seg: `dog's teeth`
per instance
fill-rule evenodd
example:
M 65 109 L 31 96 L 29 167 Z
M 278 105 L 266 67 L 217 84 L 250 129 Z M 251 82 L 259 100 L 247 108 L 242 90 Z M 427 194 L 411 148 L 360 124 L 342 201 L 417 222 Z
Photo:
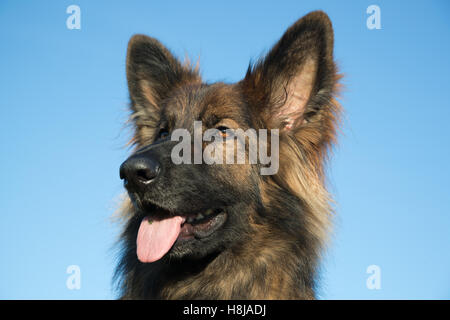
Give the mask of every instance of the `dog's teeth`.
M 186 218 L 186 223 L 190 224 L 196 221 L 204 219 L 206 217 L 207 217 L 215 212 L 213 209 L 208 209 L 206 212 L 202 213 L 200 213 L 194 216 L 190 216 Z

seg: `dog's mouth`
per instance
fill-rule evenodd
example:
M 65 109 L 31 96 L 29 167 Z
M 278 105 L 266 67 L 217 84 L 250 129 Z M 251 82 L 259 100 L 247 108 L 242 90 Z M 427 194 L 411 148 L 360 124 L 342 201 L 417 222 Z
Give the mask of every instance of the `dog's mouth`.
M 174 214 L 160 207 L 153 207 L 151 214 L 144 217 L 141 222 L 137 237 L 137 256 L 140 261 L 144 263 L 150 263 L 158 260 L 168 253 L 173 246 L 181 245 L 186 242 L 202 239 L 209 237 L 225 223 L 227 215 L 223 208 L 209 209 L 200 213 L 190 214 Z

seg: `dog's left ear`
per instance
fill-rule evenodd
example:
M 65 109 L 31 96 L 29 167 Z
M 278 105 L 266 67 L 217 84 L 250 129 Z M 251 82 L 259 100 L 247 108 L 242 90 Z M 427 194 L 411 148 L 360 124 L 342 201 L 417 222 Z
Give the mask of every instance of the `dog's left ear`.
M 309 122 L 319 121 L 326 117 L 334 117 L 330 103 L 338 78 L 333 58 L 333 31 L 331 22 L 327 15 L 320 11 L 315 11 L 303 17 L 290 27 L 269 52 L 264 59 L 249 69 L 245 78 L 242 82 L 244 91 L 249 101 L 262 115 L 269 127 L 278 128 L 284 131 L 294 131 Z
M 127 77 L 129 91 L 131 103 L 132 118 L 136 124 L 135 129 L 136 131 L 132 143 L 142 143 L 151 141 L 154 136 L 158 131 L 162 101 L 168 97 L 173 90 L 182 85 L 191 82 L 200 82 L 201 80 L 196 69 L 194 69 L 189 65 L 180 63 L 176 57 L 162 44 L 157 39 L 138 34 L 133 36 L 130 40 L 128 45 L 126 65 Z

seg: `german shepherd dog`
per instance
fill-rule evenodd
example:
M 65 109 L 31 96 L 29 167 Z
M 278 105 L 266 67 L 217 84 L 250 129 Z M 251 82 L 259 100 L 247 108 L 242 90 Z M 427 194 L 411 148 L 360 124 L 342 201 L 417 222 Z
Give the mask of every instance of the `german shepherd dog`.
M 244 78 L 236 83 L 206 83 L 201 80 L 197 67 L 189 63 L 181 63 L 158 40 L 142 35 L 134 35 L 129 42 L 126 63 L 127 78 L 130 97 L 131 122 L 135 131 L 131 143 L 135 148 L 134 153 L 120 166 L 120 175 L 128 192 L 121 211 L 125 227 L 121 235 L 120 258 L 115 275 L 121 299 L 315 299 L 316 295 L 319 261 L 330 230 L 333 208 L 331 198 L 325 187 L 325 167 L 330 149 L 334 143 L 341 109 L 336 99 L 339 77 L 333 58 L 333 28 L 328 16 L 319 10 L 303 17 L 290 27 L 264 58 L 249 66 Z M 187 163 L 176 164 L 170 156 L 177 142 L 170 137 L 177 128 L 193 134 L 195 121 L 201 121 L 203 130 L 215 127 L 226 138 L 230 129 L 262 129 L 277 132 L 279 168 L 275 174 L 261 175 L 262 163 L 225 164 Z M 199 148 L 205 148 L 208 142 L 202 141 Z

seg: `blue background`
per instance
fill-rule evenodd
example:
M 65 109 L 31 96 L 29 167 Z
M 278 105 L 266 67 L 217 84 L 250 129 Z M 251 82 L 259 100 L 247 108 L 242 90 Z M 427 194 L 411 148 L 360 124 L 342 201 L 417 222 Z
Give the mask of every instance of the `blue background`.
M 335 56 L 344 77 L 345 88 L 341 100 L 346 110 L 341 137 L 329 170 L 329 184 L 338 204 L 334 237 L 322 265 L 320 297 L 326 299 L 413 299 L 450 298 L 450 181 L 449 119 L 450 29 L 448 1 L 216 1 L 80 1 L 0 1 L 0 8 L 0 153 L 0 299 L 107 299 L 116 297 L 110 283 L 115 262 L 114 245 L 119 229 L 110 219 L 123 188 L 117 170 L 129 151 L 124 146 L 131 134 L 125 125 L 128 101 L 125 74 L 125 57 L 127 42 L 133 33 L 144 33 L 158 38 L 178 56 L 200 57 L 202 74 L 206 80 L 237 81 L 243 77 L 250 59 L 254 60 L 268 50 L 289 25 L 308 12 L 317 9 L 325 10 L 332 19 L 335 30 Z M 81 290 L 69 290 L 66 286 L 66 267 L 77 264 L 81 269 Z M 381 290 L 370 290 L 366 287 L 367 267 L 374 264 L 381 267 Z M 381 30 L 368 30 L 366 8 L 373 3 L 381 7 Z M 71 3 L 81 7 L 81 30 L 68 30 L 66 9 Z

